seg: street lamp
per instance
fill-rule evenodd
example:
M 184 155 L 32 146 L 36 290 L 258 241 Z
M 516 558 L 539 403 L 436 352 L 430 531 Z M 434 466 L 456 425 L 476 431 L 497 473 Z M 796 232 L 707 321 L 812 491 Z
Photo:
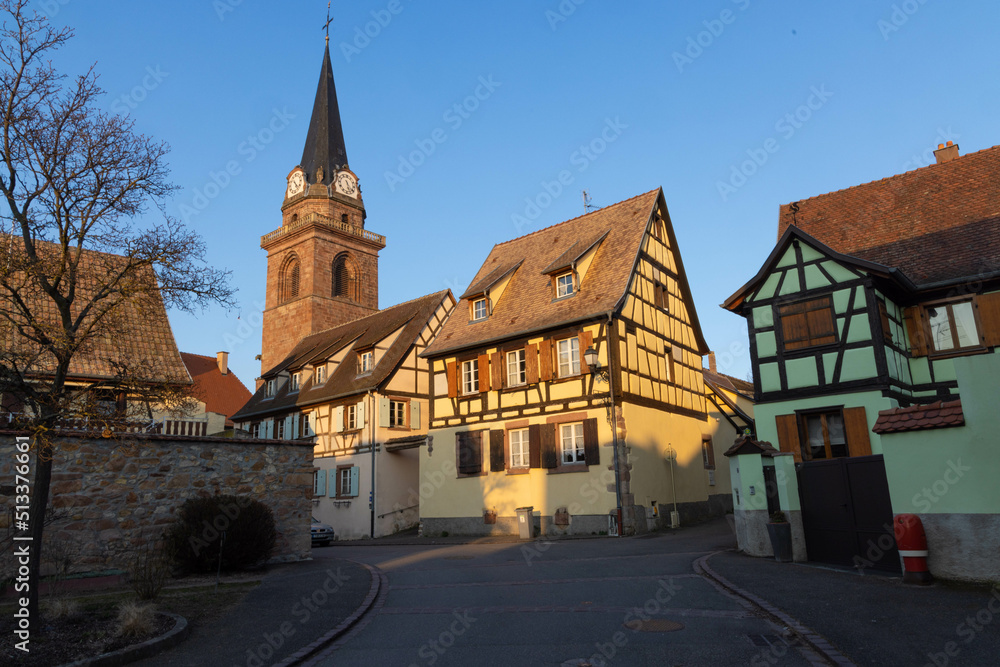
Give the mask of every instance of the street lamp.
M 602 371 L 598 353 L 592 345 L 585 350 L 583 357 L 592 375 L 599 381 L 608 382 L 608 375 L 607 371 Z

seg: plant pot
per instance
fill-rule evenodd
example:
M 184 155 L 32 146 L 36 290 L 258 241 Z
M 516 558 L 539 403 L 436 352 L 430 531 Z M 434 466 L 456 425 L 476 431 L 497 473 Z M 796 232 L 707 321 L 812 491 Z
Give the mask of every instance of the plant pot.
M 768 523 L 767 528 L 774 555 L 775 560 L 781 562 L 791 562 L 793 558 L 791 531 L 791 523 Z

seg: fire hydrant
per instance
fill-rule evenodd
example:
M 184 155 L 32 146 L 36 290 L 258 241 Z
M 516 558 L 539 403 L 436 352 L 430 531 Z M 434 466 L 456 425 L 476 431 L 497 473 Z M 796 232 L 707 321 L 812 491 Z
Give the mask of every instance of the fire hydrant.
M 929 585 L 933 580 L 927 565 L 928 548 L 925 532 L 919 517 L 913 514 L 900 514 L 894 518 L 894 532 L 899 554 L 903 558 L 904 570 L 903 583 Z

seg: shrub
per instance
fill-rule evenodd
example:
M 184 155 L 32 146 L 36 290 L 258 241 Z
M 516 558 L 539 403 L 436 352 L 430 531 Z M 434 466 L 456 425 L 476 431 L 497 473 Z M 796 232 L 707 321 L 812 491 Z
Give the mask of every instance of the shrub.
M 774 511 L 770 516 L 770 523 L 788 523 L 785 514 L 781 511 Z
M 177 520 L 168 528 L 165 537 L 168 552 L 179 567 L 190 572 L 216 572 L 221 551 L 221 569 L 228 571 L 240 571 L 265 563 L 272 553 L 277 539 L 273 515 L 269 507 L 260 502 L 247 497 L 223 495 L 211 497 L 187 499 L 179 508 Z
M 74 618 L 80 615 L 80 606 L 76 600 L 61 598 L 47 600 L 44 605 L 43 616 L 49 620 L 55 620 L 65 618 Z
M 163 544 L 151 539 L 147 536 L 141 538 L 141 542 L 131 555 L 128 565 L 128 571 L 132 588 L 140 600 L 152 600 L 156 599 L 166 582 L 170 574 L 170 559 L 163 550 Z
M 118 604 L 118 610 L 116 634 L 123 637 L 140 637 L 150 634 L 155 627 L 155 610 L 152 604 L 129 601 Z

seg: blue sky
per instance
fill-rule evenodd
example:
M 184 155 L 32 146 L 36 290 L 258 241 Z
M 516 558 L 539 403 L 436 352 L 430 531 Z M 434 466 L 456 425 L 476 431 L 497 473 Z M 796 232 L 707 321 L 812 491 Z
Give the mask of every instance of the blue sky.
M 995 40 L 1000 8 L 996 2 L 927 0 L 843 2 L 732 0 L 699 2 L 551 0 L 493 3 L 363 0 L 334 3 L 330 43 L 350 165 L 360 178 L 368 214 L 367 227 L 388 237 L 380 262 L 380 306 L 385 307 L 445 288 L 461 294 L 494 244 L 582 214 L 582 189 L 601 207 L 663 186 L 704 332 L 724 372 L 747 378 L 750 366 L 745 321 L 717 307 L 756 272 L 775 244 L 778 205 L 907 171 L 933 161 L 930 150 L 946 139 L 957 141 L 963 154 L 1000 144 L 1000 65 Z M 203 234 L 211 264 L 232 270 L 240 305 L 191 315 L 170 313 L 180 349 L 208 355 L 228 349 L 233 369 L 250 388 L 257 374 L 266 259 L 259 237 L 279 227 L 285 178 L 301 156 L 322 56 L 326 3 L 319 0 L 268 3 L 239 0 L 125 1 L 36 0 L 33 7 L 76 30 L 76 38 L 58 54 L 57 66 L 72 75 L 95 63 L 107 94 L 106 108 L 131 113 L 141 131 L 170 143 L 172 178 L 180 190 L 166 208 Z M 565 169 L 571 175 L 561 192 L 552 184 Z

